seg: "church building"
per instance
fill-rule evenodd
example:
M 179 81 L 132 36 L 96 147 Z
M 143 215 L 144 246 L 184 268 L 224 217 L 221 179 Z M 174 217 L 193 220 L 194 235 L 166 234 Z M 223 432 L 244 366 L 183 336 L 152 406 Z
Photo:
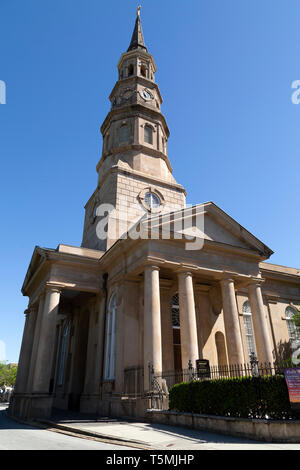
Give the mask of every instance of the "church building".
M 149 397 L 153 387 L 152 374 L 163 377 L 168 373 L 194 367 L 197 359 L 207 359 L 211 365 L 222 366 L 248 363 L 252 352 L 260 362 L 272 363 L 280 359 L 289 346 L 296 330 L 291 318 L 300 302 L 300 270 L 266 263 L 273 251 L 211 201 L 191 207 L 186 207 L 186 190 L 174 177 L 168 153 L 169 128 L 162 112 L 162 97 L 155 79 L 156 65 L 144 42 L 139 10 L 128 51 L 123 53 L 118 63 L 118 79 L 110 95 L 110 110 L 102 125 L 103 149 L 97 168 L 97 187 L 86 204 L 82 244 L 78 247 L 61 244 L 56 248 L 35 247 L 22 289 L 23 295 L 29 298 L 15 390 L 9 413 L 20 418 L 49 417 L 54 408 L 115 416 L 143 416 L 149 406 Z

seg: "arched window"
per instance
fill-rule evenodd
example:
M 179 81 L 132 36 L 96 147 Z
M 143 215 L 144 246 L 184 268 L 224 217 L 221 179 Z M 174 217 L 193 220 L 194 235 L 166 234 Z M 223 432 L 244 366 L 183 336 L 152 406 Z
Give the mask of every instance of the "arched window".
M 173 338 L 173 342 L 174 364 L 174 370 L 181 370 L 182 368 L 181 348 L 180 327 L 180 319 L 179 300 L 179 296 L 177 292 L 172 298 L 171 303 L 172 320 Z
M 142 76 L 145 77 L 147 76 L 147 70 L 145 66 L 146 65 L 142 65 L 140 69 L 141 73 Z
M 290 306 L 288 306 L 285 311 L 285 315 L 287 327 L 289 335 L 291 341 L 295 341 L 300 340 L 300 327 L 297 327 L 292 319 L 294 315 L 295 314 L 299 312 L 294 308 Z
M 61 341 L 61 345 L 60 358 L 59 365 L 58 380 L 57 382 L 59 386 L 63 384 L 63 380 L 64 374 L 65 365 L 67 349 L 68 338 L 70 326 L 69 322 L 65 327 L 63 333 Z
M 106 342 L 105 365 L 105 380 L 114 380 L 115 376 L 115 326 L 116 322 L 117 300 L 116 295 L 113 295 L 110 300 L 108 307 L 107 315 L 106 332 Z
M 180 322 L 179 303 L 179 295 L 177 292 L 172 298 L 171 306 L 172 310 L 172 324 L 173 328 L 179 328 L 180 326 Z
M 243 317 L 245 330 L 247 347 L 249 356 L 250 358 L 251 353 L 254 353 L 257 357 L 256 345 L 255 341 L 253 324 L 252 317 L 250 302 L 246 301 L 243 305 L 242 312 L 243 310 Z
M 119 132 L 119 143 L 127 143 L 129 140 L 129 129 L 128 125 L 125 124 L 121 126 Z
M 132 64 L 130 64 L 128 68 L 128 76 L 132 76 L 134 73 L 134 65 Z
M 145 125 L 144 130 L 144 141 L 147 143 L 152 145 L 153 143 L 153 129 L 149 125 Z

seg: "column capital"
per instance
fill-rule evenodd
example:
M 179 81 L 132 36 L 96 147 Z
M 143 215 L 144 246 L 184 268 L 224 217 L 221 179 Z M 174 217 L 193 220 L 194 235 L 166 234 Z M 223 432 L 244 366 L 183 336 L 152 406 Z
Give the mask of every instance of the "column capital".
M 29 316 L 31 312 L 32 313 L 37 311 L 37 307 L 33 306 L 28 306 L 26 310 L 25 308 L 24 314 L 25 316 Z
M 160 271 L 160 267 L 154 264 L 149 262 L 149 264 L 145 264 L 144 266 L 144 270 L 151 271 Z
M 186 267 L 183 266 L 183 267 L 177 269 L 176 272 L 178 276 L 188 276 L 193 277 L 193 274 L 191 270 L 188 266 Z
M 233 284 L 236 280 L 236 277 L 235 279 L 232 275 L 231 277 L 225 277 L 221 279 L 220 280 L 221 285 L 227 284 L 233 282 Z
M 254 277 L 250 279 L 247 284 L 247 287 L 256 286 L 257 286 L 261 287 L 262 285 L 265 281 L 265 279 L 258 277 Z
M 59 286 L 48 283 L 45 286 L 45 292 L 51 292 L 61 294 L 62 288 Z

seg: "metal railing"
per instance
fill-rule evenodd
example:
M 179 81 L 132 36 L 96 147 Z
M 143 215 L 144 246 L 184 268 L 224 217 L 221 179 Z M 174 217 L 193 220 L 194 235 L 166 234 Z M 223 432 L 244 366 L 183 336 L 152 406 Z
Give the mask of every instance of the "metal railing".
M 184 382 L 189 382 L 197 380 L 208 380 L 228 378 L 251 377 L 261 377 L 273 375 L 283 375 L 283 369 L 286 367 L 294 367 L 283 363 L 276 362 L 272 363 L 260 363 L 254 355 L 252 355 L 249 363 L 225 365 L 210 365 L 205 369 L 198 369 L 192 366 L 191 361 L 188 368 L 180 370 L 170 370 L 155 374 L 156 379 L 165 379 L 168 389 L 177 384 Z
M 129 368 L 124 370 L 124 394 L 128 397 L 136 398 L 143 395 L 144 391 L 144 368 L 139 366 L 137 367 Z
M 149 408 L 162 409 L 167 406 L 165 400 L 168 399 L 168 391 L 165 380 L 160 377 L 155 375 L 152 363 L 149 363 L 148 368 L 146 372 L 149 389 L 145 391 L 144 380 L 144 367 L 139 367 L 128 368 L 124 370 L 124 388 L 123 395 L 129 399 L 147 398 L 149 401 Z
M 187 368 L 180 370 L 165 370 L 161 372 L 154 371 L 152 364 L 150 362 L 147 371 L 150 389 L 145 392 L 144 387 L 144 367 L 139 367 L 129 368 L 124 371 L 124 394 L 129 398 L 148 397 L 151 404 L 151 408 L 157 408 L 162 409 L 166 404 L 169 389 L 175 385 L 184 382 L 189 382 L 203 380 L 208 380 L 244 377 L 261 377 L 273 375 L 283 375 L 283 369 L 291 366 L 284 363 L 259 363 L 256 357 L 252 355 L 249 362 L 244 364 L 218 365 L 210 365 L 205 368 L 195 368 L 190 361 Z

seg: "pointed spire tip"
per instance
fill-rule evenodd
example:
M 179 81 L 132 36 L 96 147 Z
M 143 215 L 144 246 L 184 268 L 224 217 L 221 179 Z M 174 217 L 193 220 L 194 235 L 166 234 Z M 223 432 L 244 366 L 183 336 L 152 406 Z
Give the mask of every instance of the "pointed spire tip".
M 141 6 L 139 6 L 137 10 L 137 15 L 134 29 L 130 45 L 128 49 L 128 51 L 134 50 L 137 49 L 143 50 L 147 52 L 147 48 L 146 48 L 143 35 L 142 26 L 140 18 L 140 14 Z

